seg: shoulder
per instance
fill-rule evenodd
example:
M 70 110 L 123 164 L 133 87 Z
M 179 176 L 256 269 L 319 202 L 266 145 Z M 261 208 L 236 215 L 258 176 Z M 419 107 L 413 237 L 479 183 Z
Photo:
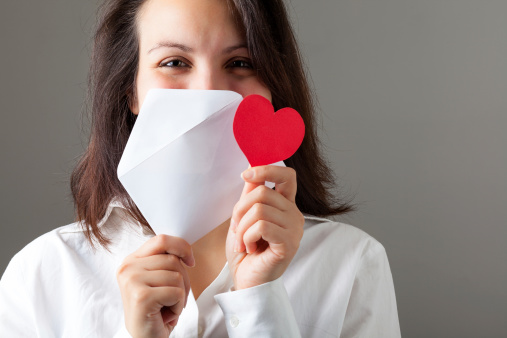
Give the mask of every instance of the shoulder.
M 63 318 L 64 312 L 68 310 L 63 303 L 67 299 L 71 299 L 71 293 L 66 293 L 61 297 L 55 297 L 55 290 L 64 293 L 68 288 L 66 281 L 74 282 L 76 274 L 69 270 L 69 265 L 64 263 L 71 256 L 76 256 L 70 247 L 66 247 L 66 241 L 62 238 L 60 231 L 73 226 L 69 225 L 55 229 L 40 236 L 30 242 L 12 257 L 0 280 L 0 317 L 4 319 L 0 325 L 3 331 L 7 331 L 13 336 L 20 336 L 23 331 L 23 336 L 29 332 L 34 335 L 39 321 L 51 321 L 52 316 Z M 52 311 L 47 309 L 59 309 Z
M 61 226 L 39 236 L 26 245 L 12 257 L 6 270 L 5 274 L 16 272 L 24 278 L 26 284 L 34 278 L 38 279 L 55 272 L 55 270 L 63 267 L 62 263 L 68 261 L 71 257 L 83 259 L 92 254 L 92 248 L 86 243 L 86 239 L 83 232 L 79 230 L 79 223 L 74 223 Z
M 319 285 L 323 283 L 331 285 L 337 278 L 351 286 L 359 271 L 376 265 L 383 266 L 387 260 L 386 252 L 382 244 L 364 231 L 354 226 L 328 219 L 305 214 L 304 234 L 297 253 L 287 270 L 289 276 L 298 276 L 305 275 L 307 279 L 316 278 Z
M 18 336 L 17 332 L 25 332 L 29 328 L 52 327 L 56 336 L 75 336 L 87 332 L 113 336 L 112 332 L 102 332 L 116 329 L 115 323 L 120 323 L 122 304 L 116 280 L 116 270 L 124 257 L 136 249 L 145 239 L 139 231 L 118 219 L 115 210 L 102 225 L 105 233 L 113 239 L 109 251 L 97 245 L 95 249 L 89 243 L 78 222 L 59 227 L 36 238 L 19 251 L 11 260 L 0 281 L 0 317 L 7 318 L 10 325 L 7 331 L 17 333 L 10 336 Z M 97 313 L 109 313 L 108 320 L 112 324 L 105 327 L 101 318 L 97 317 Z
M 84 233 L 80 228 L 78 223 L 71 223 L 54 229 L 41 235 L 34 239 L 22 248 L 12 259 L 16 261 L 30 261 L 34 262 L 43 260 L 47 254 L 55 254 L 64 251 L 73 251 L 78 250 L 79 245 L 76 244 L 85 239 Z
M 32 267 L 40 266 L 46 255 L 46 251 L 48 247 L 50 248 L 49 252 L 59 251 L 60 247 L 65 247 L 65 241 L 59 232 L 69 229 L 74 229 L 78 224 L 69 224 L 57 228 L 43 234 L 34 239 L 26 245 L 12 257 L 12 258 L 8 266 L 19 265 L 25 268 L 22 270 L 28 270 Z
M 364 231 L 354 226 L 324 218 L 309 215 L 305 215 L 304 233 L 298 251 L 287 270 L 287 277 L 291 276 L 295 280 L 303 278 L 310 280 L 325 288 L 331 287 L 338 279 L 343 286 L 348 284 L 349 290 L 361 272 L 366 270 L 381 274 L 390 273 L 387 263 L 387 256 L 384 246 L 378 241 Z
M 135 249 L 144 239 L 143 234 L 131 224 L 120 218 L 121 211 L 118 209 L 108 211 L 107 217 L 101 225 L 101 229 L 106 236 L 112 240 L 112 245 L 107 249 L 97 244 L 94 248 L 86 238 L 81 224 L 77 222 L 58 227 L 37 237 L 29 243 L 13 256 L 6 271 L 17 271 L 23 275 L 41 278 L 55 274 L 60 277 L 64 272 L 67 276 L 72 273 L 79 274 L 103 270 L 104 266 L 115 265 L 121 259 Z M 55 279 L 54 275 L 51 279 Z
M 359 259 L 366 255 L 385 252 L 383 245 L 373 237 L 364 231 L 352 225 L 321 217 L 305 214 L 304 234 L 301 244 L 302 251 L 317 251 L 322 253 L 326 252 L 331 255 L 335 254 L 342 255 L 352 256 Z

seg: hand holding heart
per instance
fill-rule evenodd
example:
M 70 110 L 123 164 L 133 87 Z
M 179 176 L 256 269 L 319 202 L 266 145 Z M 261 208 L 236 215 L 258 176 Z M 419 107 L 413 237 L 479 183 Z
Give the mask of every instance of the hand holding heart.
M 234 208 L 226 242 L 226 254 L 236 291 L 272 281 L 280 277 L 285 271 L 298 249 L 303 233 L 304 217 L 295 204 L 295 199 L 297 187 L 295 170 L 289 167 L 267 166 L 260 166 L 249 169 L 242 174 L 245 184 L 241 197 Z M 275 182 L 275 190 L 270 189 L 263 185 L 265 181 Z
M 233 127 L 234 135 L 239 146 L 253 167 L 242 173 L 245 184 L 242 194 L 233 211 L 226 244 L 226 254 L 236 290 L 255 286 L 275 280 L 283 274 L 297 251 L 303 234 L 304 217 L 297 207 L 295 201 L 297 187 L 295 170 L 291 168 L 265 165 L 287 159 L 294 154 L 303 141 L 305 129 L 303 119 L 293 108 L 282 108 L 275 113 L 270 101 L 259 95 L 250 95 L 243 99 L 236 112 Z M 275 183 L 275 190 L 269 189 L 264 184 L 266 180 Z

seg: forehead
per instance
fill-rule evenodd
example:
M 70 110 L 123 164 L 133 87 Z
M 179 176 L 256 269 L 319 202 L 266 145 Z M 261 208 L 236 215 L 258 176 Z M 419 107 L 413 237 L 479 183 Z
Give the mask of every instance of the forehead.
M 184 44 L 189 44 L 196 48 L 204 48 L 219 44 L 240 43 L 244 41 L 242 30 L 235 19 L 227 0 L 148 0 L 143 4 L 138 13 L 136 22 L 141 50 L 145 50 L 151 46 L 164 40 L 169 40 Z

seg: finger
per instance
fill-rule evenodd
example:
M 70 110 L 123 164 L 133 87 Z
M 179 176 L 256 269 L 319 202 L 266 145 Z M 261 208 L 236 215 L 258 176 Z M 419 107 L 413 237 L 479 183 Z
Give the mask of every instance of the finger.
M 159 270 L 155 271 L 146 271 L 142 273 L 139 279 L 143 284 L 152 287 L 161 287 L 168 286 L 179 287 L 185 290 L 185 284 L 183 276 L 179 271 L 172 271 Z
M 259 186 L 265 185 L 263 184 L 265 183 L 259 184 L 255 183 L 245 182 L 240 199 L 241 200 L 242 199 L 249 193 Z M 231 217 L 230 223 L 230 227 L 234 233 L 236 230 L 238 223 L 238 219 L 240 218 Z
M 243 239 L 244 234 L 248 229 L 250 227 L 258 221 L 262 220 L 270 222 L 275 224 L 280 227 L 284 228 L 287 227 L 285 213 L 271 206 L 262 204 L 260 203 L 256 203 L 249 209 L 241 219 L 237 227 L 236 232 L 237 252 L 243 252 L 244 248 Z
M 138 249 L 133 253 L 134 257 L 138 258 L 150 256 L 158 254 L 164 254 L 166 253 L 175 255 L 182 259 L 187 266 L 195 266 L 195 261 L 190 244 L 181 238 L 162 234 L 160 234 L 151 238 L 147 241 Z
M 170 327 L 170 332 L 172 332 L 172 331 L 176 325 L 179 318 L 178 314 L 173 313 L 169 307 L 163 307 L 160 311 L 162 316 L 163 322 L 165 325 L 169 325 Z
M 269 243 L 269 245 L 273 247 L 286 245 L 287 237 L 286 230 L 270 222 L 262 220 L 259 220 L 254 224 L 244 233 L 243 240 L 245 244 L 247 253 L 254 253 L 257 249 L 257 242 L 262 239 Z
M 182 276 L 184 284 L 184 288 L 186 292 L 185 304 L 186 306 L 187 299 L 190 289 L 190 282 L 189 278 L 188 273 L 182 264 L 181 259 L 175 255 L 169 254 L 160 254 L 151 256 L 139 258 L 134 261 L 131 261 L 130 265 L 142 268 L 142 271 L 148 272 L 155 271 L 160 271 L 177 272 Z
M 247 194 L 261 184 L 258 184 L 247 182 L 246 181 L 242 191 L 241 197 L 245 196 Z M 251 166 L 249 165 L 247 170 L 251 168 Z
M 144 257 L 138 258 L 138 263 L 144 270 L 151 271 L 161 270 L 176 271 L 185 270 L 181 260 L 177 255 L 167 254 L 160 254 Z
M 259 186 L 264 185 L 264 183 L 257 183 L 245 182 L 240 198 L 242 198 Z
M 242 177 L 246 182 L 259 184 L 267 181 L 275 183 L 275 190 L 280 193 L 289 200 L 294 203 L 297 190 L 296 171 L 289 167 L 284 167 L 268 165 L 266 166 L 261 166 L 250 168 L 242 173 Z
M 181 262 L 180 258 L 174 255 L 166 254 L 160 255 L 166 257 L 161 257 L 160 263 L 164 268 L 164 264 L 166 265 L 166 269 L 160 269 L 162 270 L 175 271 L 180 273 L 183 278 L 183 282 L 185 291 L 185 302 L 184 306 L 187 306 L 188 294 L 190 291 L 190 278 L 188 277 L 188 273 Z
M 260 203 L 271 206 L 278 209 L 282 211 L 286 211 L 290 208 L 292 203 L 280 194 L 267 187 L 263 185 L 260 185 L 257 187 L 247 195 L 243 196 L 236 204 L 233 211 L 232 216 L 231 222 L 235 225 L 232 230 L 235 232 L 237 228 L 238 220 L 241 220 L 248 210 L 256 203 Z
M 177 316 L 179 316 L 183 310 L 184 306 L 185 292 L 182 288 L 176 287 L 155 287 L 151 289 L 151 300 L 159 304 L 161 310 L 165 306 Z
M 178 315 L 182 312 L 185 295 L 184 289 L 177 287 L 151 287 L 145 286 L 137 289 L 133 296 L 134 305 L 140 309 L 139 313 L 155 314 L 156 312 L 161 310 L 164 306 L 168 307 L 173 313 Z

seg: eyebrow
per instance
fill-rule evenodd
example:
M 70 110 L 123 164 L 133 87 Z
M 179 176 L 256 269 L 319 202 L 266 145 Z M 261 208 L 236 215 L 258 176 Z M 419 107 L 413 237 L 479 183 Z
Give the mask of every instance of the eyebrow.
M 194 49 L 190 47 L 183 44 L 171 42 L 169 41 L 165 41 L 157 44 L 148 51 L 147 54 L 149 54 L 153 51 L 159 48 L 165 47 L 168 48 L 177 48 L 183 51 L 183 52 L 192 53 Z M 223 48 L 222 54 L 228 54 L 238 49 L 245 48 L 247 48 L 247 46 L 244 42 L 240 44 L 231 46 L 224 49 Z
M 231 53 L 236 50 L 239 49 L 244 48 L 248 48 L 246 44 L 244 43 L 240 43 L 242 44 L 235 45 L 225 48 L 222 52 L 222 54 L 227 54 Z
M 182 44 L 165 41 L 157 44 L 146 53 L 148 54 L 157 49 L 160 48 L 164 47 L 169 48 L 177 48 L 185 52 L 191 53 L 193 50 L 192 48 Z

